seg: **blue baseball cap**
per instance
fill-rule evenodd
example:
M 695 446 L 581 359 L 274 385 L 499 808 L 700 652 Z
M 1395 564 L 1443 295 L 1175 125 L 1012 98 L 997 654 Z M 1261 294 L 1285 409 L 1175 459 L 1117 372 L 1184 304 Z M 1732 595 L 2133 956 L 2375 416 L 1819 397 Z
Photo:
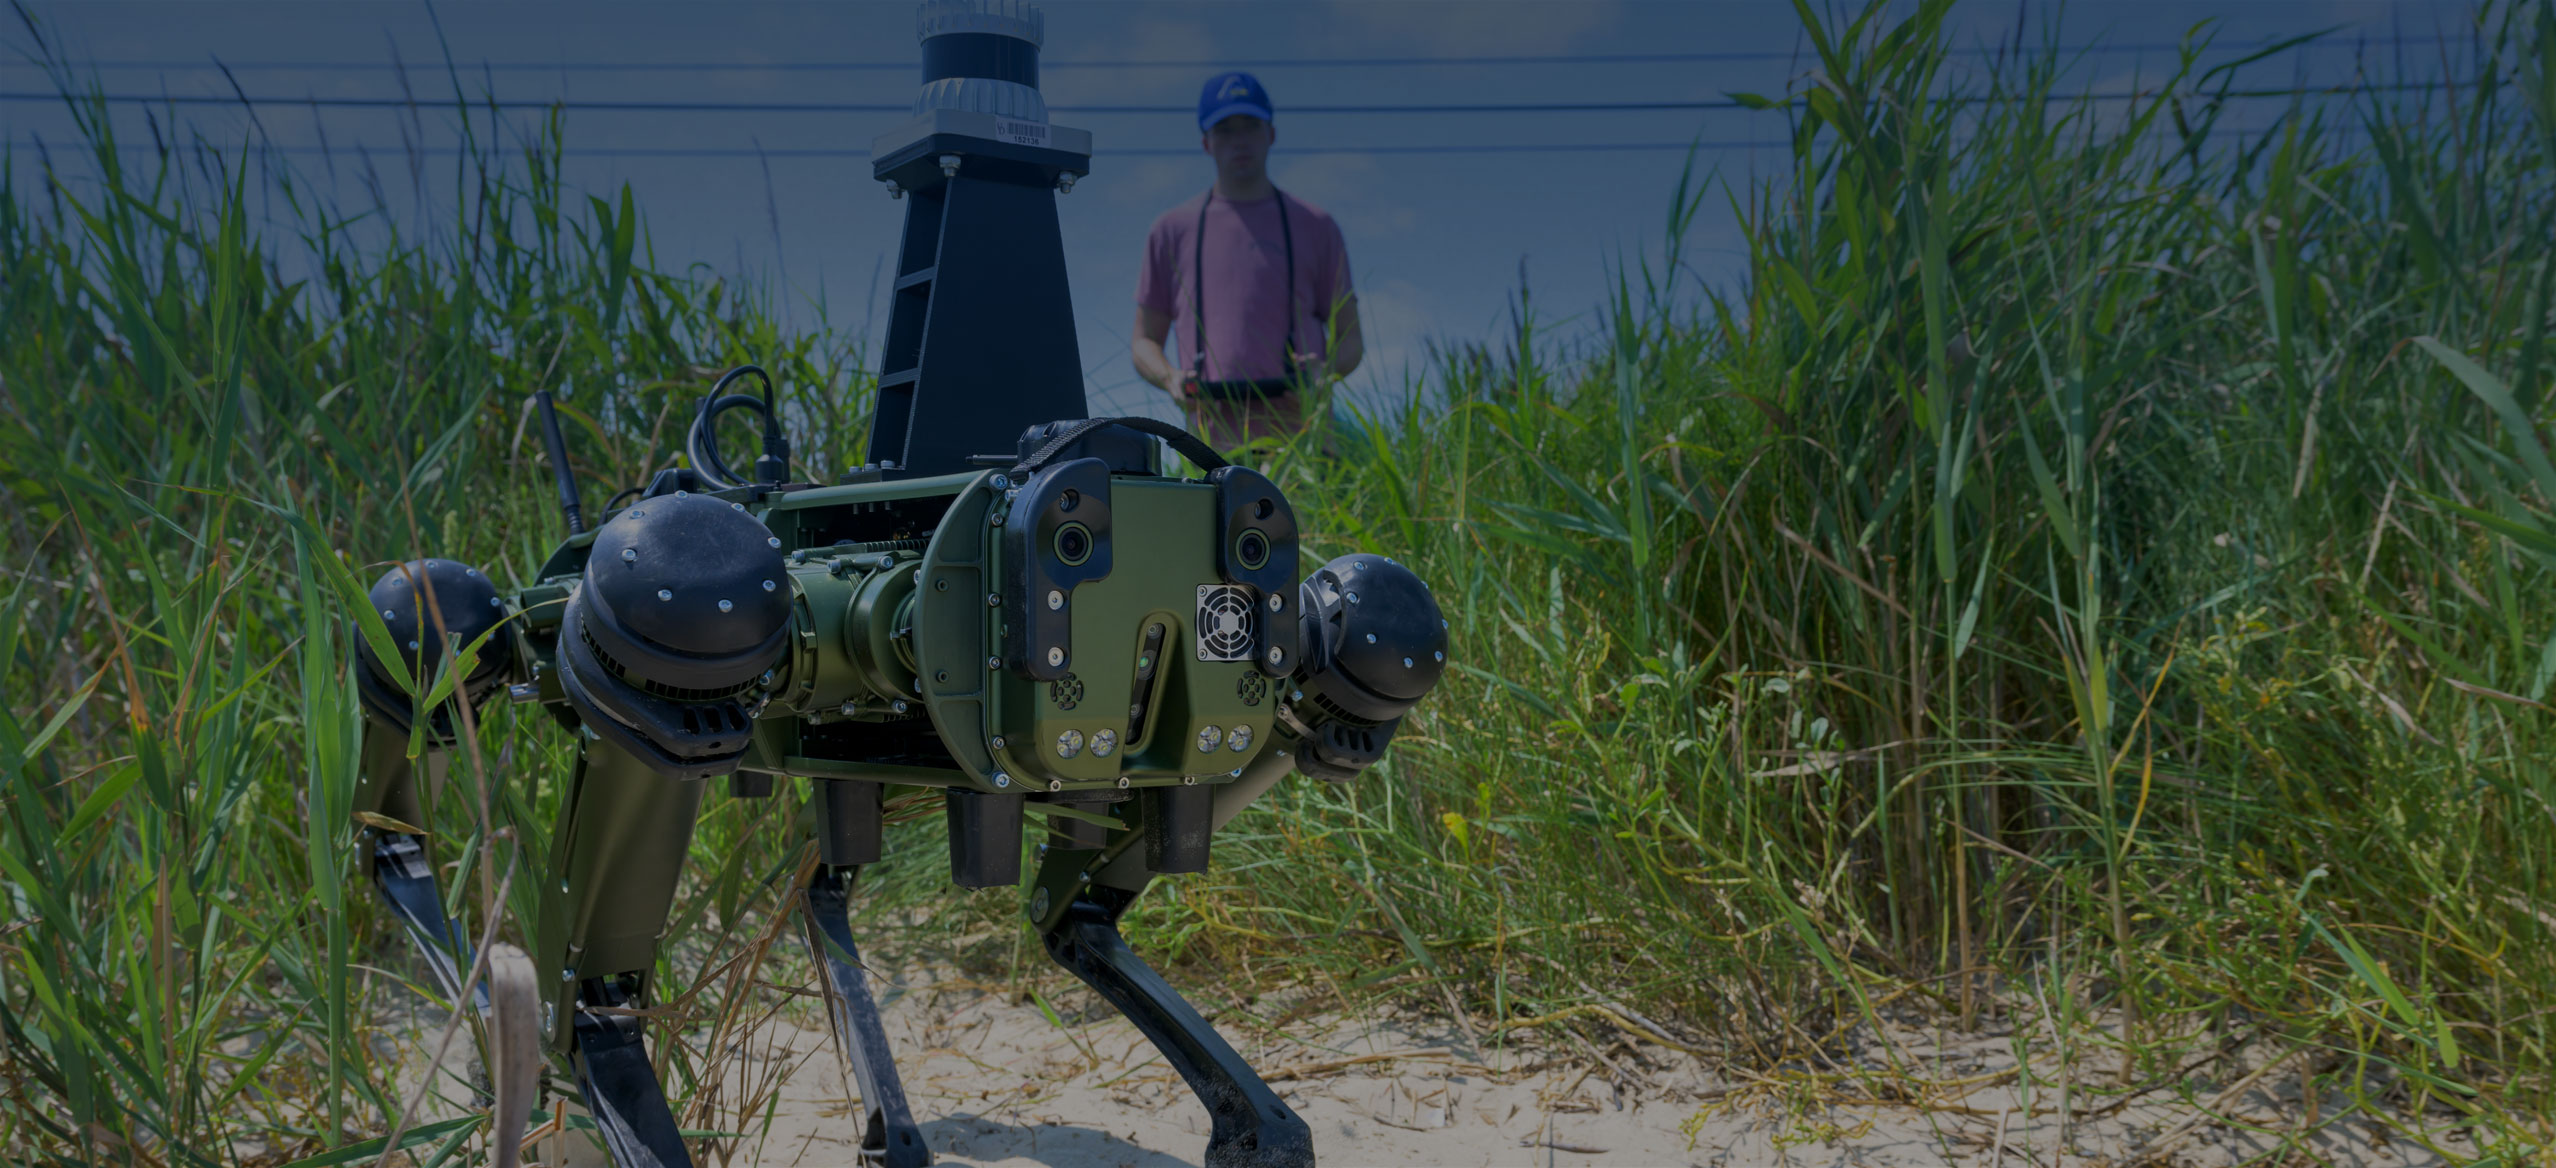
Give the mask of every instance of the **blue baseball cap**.
M 1270 100 L 1260 82 L 1249 73 L 1236 71 L 1219 74 L 1209 80 L 1203 87 L 1199 103 L 1199 127 L 1204 133 L 1223 118 L 1239 114 L 1248 114 L 1265 120 L 1274 120 Z

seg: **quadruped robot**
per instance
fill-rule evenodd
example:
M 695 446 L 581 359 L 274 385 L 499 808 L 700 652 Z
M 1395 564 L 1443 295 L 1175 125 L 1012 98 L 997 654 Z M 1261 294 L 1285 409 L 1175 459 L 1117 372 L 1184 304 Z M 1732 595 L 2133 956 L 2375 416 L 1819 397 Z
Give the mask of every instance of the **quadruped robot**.
M 1343 555 L 1300 577 L 1297 520 L 1276 485 L 1163 422 L 1087 418 L 1054 197 L 1089 170 L 1090 134 L 1050 123 L 1036 81 L 1044 17 L 1018 0 L 932 0 L 920 12 L 924 83 L 913 121 L 876 142 L 874 174 L 908 205 L 867 463 L 830 484 L 795 482 L 769 379 L 750 365 L 723 376 L 694 415 L 687 467 L 664 472 L 588 531 L 547 391 L 537 393 L 569 533 L 526 586 L 508 593 L 471 565 L 433 557 L 394 567 L 370 589 L 393 652 L 356 636 L 366 730 L 356 804 L 374 884 L 457 1001 L 472 962 L 463 928 L 445 918 L 425 837 L 380 825 L 423 826 L 419 782 L 455 741 L 456 707 L 496 697 L 536 704 L 580 739 L 574 771 L 551 838 L 532 938 L 548 1047 L 570 1067 L 609 1152 L 625 1168 L 691 1164 L 643 1043 L 658 957 L 705 782 L 724 775 L 732 796 L 760 799 L 804 779 L 819 865 L 797 902 L 861 1102 L 865 1164 L 928 1165 L 847 921 L 856 874 L 883 856 L 883 804 L 892 786 L 942 792 L 953 883 L 969 889 L 1022 884 L 1026 914 L 1050 955 L 1132 1020 L 1184 1078 L 1212 1116 L 1207 1165 L 1291 1168 L 1315 1163 L 1309 1128 L 1120 936 L 1116 922 L 1154 877 L 1205 870 L 1213 833 L 1289 771 L 1344 782 L 1374 762 L 1445 667 L 1448 628 L 1425 584 L 1383 555 Z M 716 419 L 740 408 L 762 415 L 762 452 L 743 475 L 718 450 Z M 436 709 L 411 696 L 474 642 L 477 664 Z M 1036 870 L 1023 886 L 1024 833 L 1031 814 L 1045 821 Z M 1157 436 L 1205 473 L 1183 478 L 1160 466 Z M 762 395 L 725 391 L 752 376 Z

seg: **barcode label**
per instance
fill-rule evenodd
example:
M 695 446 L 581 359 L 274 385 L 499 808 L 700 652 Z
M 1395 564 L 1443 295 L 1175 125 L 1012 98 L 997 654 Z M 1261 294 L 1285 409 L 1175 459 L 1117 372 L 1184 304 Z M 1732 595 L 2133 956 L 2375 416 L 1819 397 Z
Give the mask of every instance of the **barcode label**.
M 1018 145 L 1044 148 L 1049 144 L 1050 126 L 1046 123 L 998 118 L 994 122 L 994 137 L 998 140 Z

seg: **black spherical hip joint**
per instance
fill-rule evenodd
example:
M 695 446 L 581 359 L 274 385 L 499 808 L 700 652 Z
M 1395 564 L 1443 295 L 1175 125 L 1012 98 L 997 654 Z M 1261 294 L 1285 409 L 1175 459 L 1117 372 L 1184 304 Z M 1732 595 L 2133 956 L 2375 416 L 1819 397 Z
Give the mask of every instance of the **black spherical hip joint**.
M 397 659 L 385 662 L 357 623 L 351 630 L 358 649 L 357 692 L 365 714 L 403 733 L 412 727 L 417 701 L 400 679 L 403 672 L 416 693 L 425 693 L 446 661 L 447 636 L 468 647 L 499 626 L 508 613 L 490 580 L 476 568 L 450 559 L 429 558 L 403 563 L 384 573 L 368 590 L 369 603 L 388 631 Z M 481 646 L 472 672 L 455 683 L 455 697 L 477 707 L 496 687 L 513 662 L 513 642 L 501 633 Z M 434 710 L 427 729 L 436 741 L 449 741 L 453 733 L 449 703 Z
M 559 653 L 563 689 L 587 726 L 660 772 L 678 778 L 700 778 L 728 771 L 749 744 L 752 714 L 743 699 L 786 651 L 793 597 L 777 539 L 741 507 L 709 496 L 681 493 L 646 500 L 617 516 L 597 532 L 581 582 L 564 611 Z
M 1296 753 L 1299 769 L 1316 778 L 1343 781 L 1381 758 L 1402 717 L 1433 689 L 1445 670 L 1448 626 L 1427 586 L 1406 568 L 1382 555 L 1354 554 L 1334 559 L 1315 572 L 1300 588 L 1302 662 L 1294 679 L 1295 693 L 1280 709 L 1285 724 L 1301 741 Z
M 1372 554 L 1352 554 L 1333 559 L 1307 579 L 1300 590 L 1306 689 L 1317 687 L 1352 717 L 1377 723 L 1401 716 L 1434 687 L 1446 667 L 1447 625 L 1429 589 L 1415 574 L 1392 560 Z

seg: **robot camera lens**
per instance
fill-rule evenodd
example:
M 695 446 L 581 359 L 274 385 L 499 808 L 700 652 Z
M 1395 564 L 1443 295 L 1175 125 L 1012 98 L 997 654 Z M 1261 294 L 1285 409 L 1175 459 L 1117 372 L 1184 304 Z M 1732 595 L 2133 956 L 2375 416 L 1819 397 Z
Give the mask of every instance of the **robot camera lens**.
M 1068 566 L 1079 566 L 1089 558 L 1092 548 L 1092 537 L 1087 528 L 1079 523 L 1068 523 L 1059 529 L 1055 538 L 1055 551 L 1058 558 Z
M 1267 537 L 1257 530 L 1247 530 L 1238 539 L 1236 545 L 1236 557 L 1246 569 L 1257 569 L 1268 563 L 1269 549 Z

